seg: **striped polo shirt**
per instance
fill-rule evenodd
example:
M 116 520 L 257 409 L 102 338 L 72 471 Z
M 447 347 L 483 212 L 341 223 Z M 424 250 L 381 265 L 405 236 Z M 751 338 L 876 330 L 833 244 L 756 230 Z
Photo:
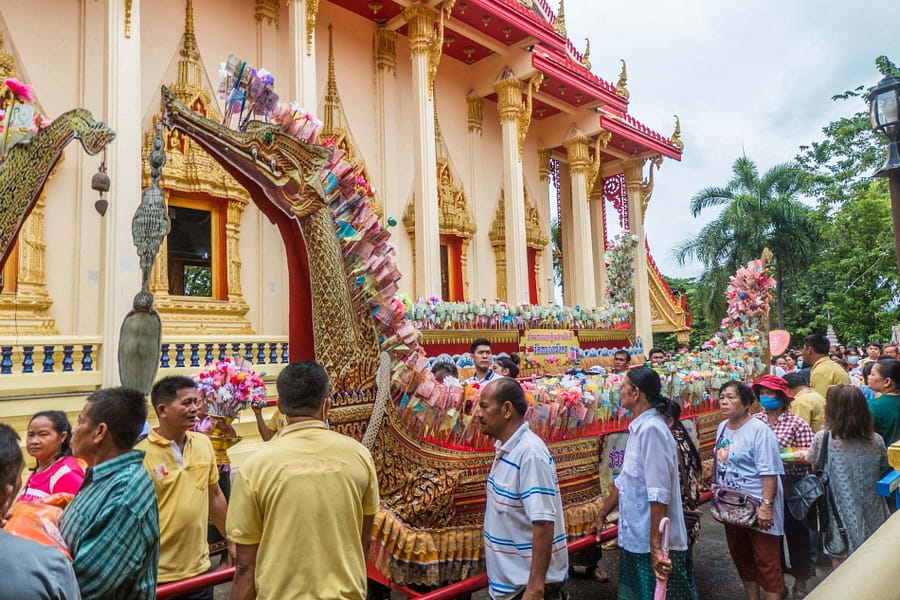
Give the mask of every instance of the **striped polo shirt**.
M 159 554 L 159 525 L 156 496 L 151 478 L 143 467 L 144 452 L 133 450 L 90 468 L 81 489 L 65 510 L 60 521 L 60 530 L 69 547 L 83 600 L 153 600 L 156 595 L 157 573 Z
M 496 442 L 497 452 L 487 481 L 484 529 L 484 544 L 490 596 L 498 600 L 507 600 L 522 591 L 527 585 L 532 557 L 532 522 L 547 521 L 555 523 L 550 561 L 545 583 L 558 583 L 567 580 L 568 559 L 564 517 L 555 465 L 544 442 L 531 430 L 525 421 L 505 443 Z

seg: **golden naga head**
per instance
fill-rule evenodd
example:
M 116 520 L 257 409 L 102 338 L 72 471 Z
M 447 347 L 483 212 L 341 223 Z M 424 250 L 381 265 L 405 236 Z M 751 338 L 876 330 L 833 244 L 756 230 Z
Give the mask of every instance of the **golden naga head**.
M 166 86 L 161 89 L 162 121 L 167 128 L 179 130 L 192 139 L 219 162 L 225 170 L 251 191 L 254 186 L 285 213 L 298 217 L 304 217 L 325 206 L 325 192 L 321 179 L 321 174 L 334 152 L 327 146 L 306 143 L 284 132 L 278 125 L 250 120 L 239 131 L 206 118 L 191 110 L 175 97 Z

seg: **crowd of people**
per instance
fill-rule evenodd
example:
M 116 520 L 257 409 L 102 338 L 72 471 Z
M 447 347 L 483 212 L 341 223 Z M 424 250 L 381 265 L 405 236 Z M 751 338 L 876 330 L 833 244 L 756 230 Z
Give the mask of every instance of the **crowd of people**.
M 268 421 L 255 409 L 260 435 L 270 442 L 249 456 L 234 476 L 218 468 L 210 438 L 195 431 L 205 416 L 202 396 L 190 377 L 168 376 L 155 383 L 149 399 L 159 425 L 143 433 L 148 407 L 143 394 L 126 388 L 102 388 L 89 396 L 73 428 L 62 411 L 43 411 L 32 416 L 24 445 L 35 466 L 21 487 L 25 463 L 16 432 L 0 424 L 0 515 L 16 502 L 42 501 L 59 494 L 74 496 L 59 518 L 58 531 L 71 562 L 59 550 L 0 531 L 1 598 L 154 599 L 157 585 L 191 578 L 211 570 L 207 525 L 226 541 L 226 562 L 236 566 L 231 598 L 366 598 L 367 589 L 365 562 L 380 494 L 372 455 L 359 443 L 327 428 L 331 388 L 325 368 L 312 361 L 288 364 L 277 378 L 278 410 Z M 801 351 L 775 358 L 772 372 L 750 385 L 731 380 L 718 391 L 723 422 L 717 427 L 711 483 L 751 496 L 758 505 L 752 522 L 724 524 L 725 539 L 748 598 L 781 598 L 786 590 L 784 575 L 788 564 L 794 580 L 793 598 L 805 598 L 817 556 L 827 556 L 836 568 L 889 517 L 889 506 L 874 490 L 886 466 L 886 448 L 900 437 L 900 362 L 882 346 L 870 343 L 864 357 L 841 347 L 832 348 L 823 336 L 808 336 Z M 622 374 L 622 404 L 632 415 L 622 468 L 596 516 L 598 537 L 612 514 L 618 514 L 619 598 L 651 599 L 660 582 L 667 586 L 667 599 L 695 599 L 693 548 L 700 536 L 701 458 L 680 417 L 680 404 L 662 396 L 658 366 L 668 354 L 654 347 L 646 364 L 634 365 L 626 352 L 615 353 L 611 369 Z M 496 457 L 486 481 L 484 553 L 492 599 L 564 598 L 569 571 L 564 517 L 557 475 L 548 449 L 525 421 L 528 405 L 518 381 L 518 357 L 493 357 L 489 341 L 481 338 L 471 345 L 476 372 L 466 381 L 480 384 L 477 415 L 483 433 L 496 439 Z M 830 478 L 837 517 L 828 526 L 846 533 L 818 537 L 788 510 L 787 499 L 801 478 L 822 467 Z M 809 448 L 805 460 L 782 459 L 783 449 Z M 443 377 L 459 377 L 455 365 L 440 362 L 433 369 Z M 181 598 L 212 599 L 212 587 Z M 668 536 L 661 534 L 662 521 L 668 521 Z

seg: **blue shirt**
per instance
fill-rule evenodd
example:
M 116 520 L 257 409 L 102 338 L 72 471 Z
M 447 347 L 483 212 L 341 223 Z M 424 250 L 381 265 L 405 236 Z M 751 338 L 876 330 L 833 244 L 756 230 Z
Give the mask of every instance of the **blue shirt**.
M 142 465 L 145 452 L 133 450 L 89 469 L 81 489 L 65 510 L 60 521 L 61 532 L 69 547 L 83 600 L 155 600 L 159 551 L 159 523 L 156 496 L 152 481 Z
M 780 455 L 777 437 L 770 427 L 760 419 L 751 417 L 735 431 L 727 427 L 727 421 L 723 421 L 718 427 L 715 447 L 716 471 L 713 475 L 717 484 L 744 492 L 758 499 L 762 498 L 763 490 L 762 475 L 784 475 L 784 468 Z M 774 525 L 769 529 L 753 528 L 763 533 L 774 535 L 783 535 L 783 507 L 781 478 L 776 476 L 777 492 L 773 504 Z
M 529 578 L 532 556 L 533 523 L 539 521 L 554 523 L 550 562 L 545 581 L 549 583 L 559 583 L 566 580 L 568 572 L 568 556 L 564 516 L 555 465 L 545 443 L 531 429 L 525 421 L 505 443 L 496 442 L 497 452 L 487 481 L 484 535 L 485 558 L 491 599 L 507 600 L 525 589 Z
M 79 600 L 81 596 L 72 566 L 59 549 L 15 536 L 0 529 L 0 571 L 2 578 L 0 585 L 0 600 L 44 599 L 49 600 Z
M 618 545 L 630 553 L 645 554 L 650 552 L 649 541 L 651 523 L 650 512 L 650 501 L 668 505 L 666 515 L 670 518 L 669 549 L 680 551 L 687 550 L 687 536 L 682 507 L 676 442 L 664 419 L 655 408 L 649 408 L 636 417 L 629 426 L 629 433 L 621 472 L 614 482 L 619 492 Z

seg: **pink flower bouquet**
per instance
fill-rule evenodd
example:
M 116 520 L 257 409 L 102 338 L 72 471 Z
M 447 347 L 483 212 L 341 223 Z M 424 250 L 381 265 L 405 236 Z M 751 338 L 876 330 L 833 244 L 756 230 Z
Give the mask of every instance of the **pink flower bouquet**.
M 216 416 L 228 419 L 236 417 L 240 411 L 249 407 L 255 403 L 266 402 L 266 388 L 261 376 L 251 369 L 252 363 L 238 356 L 209 364 L 193 377 L 208 404 L 210 416 Z

